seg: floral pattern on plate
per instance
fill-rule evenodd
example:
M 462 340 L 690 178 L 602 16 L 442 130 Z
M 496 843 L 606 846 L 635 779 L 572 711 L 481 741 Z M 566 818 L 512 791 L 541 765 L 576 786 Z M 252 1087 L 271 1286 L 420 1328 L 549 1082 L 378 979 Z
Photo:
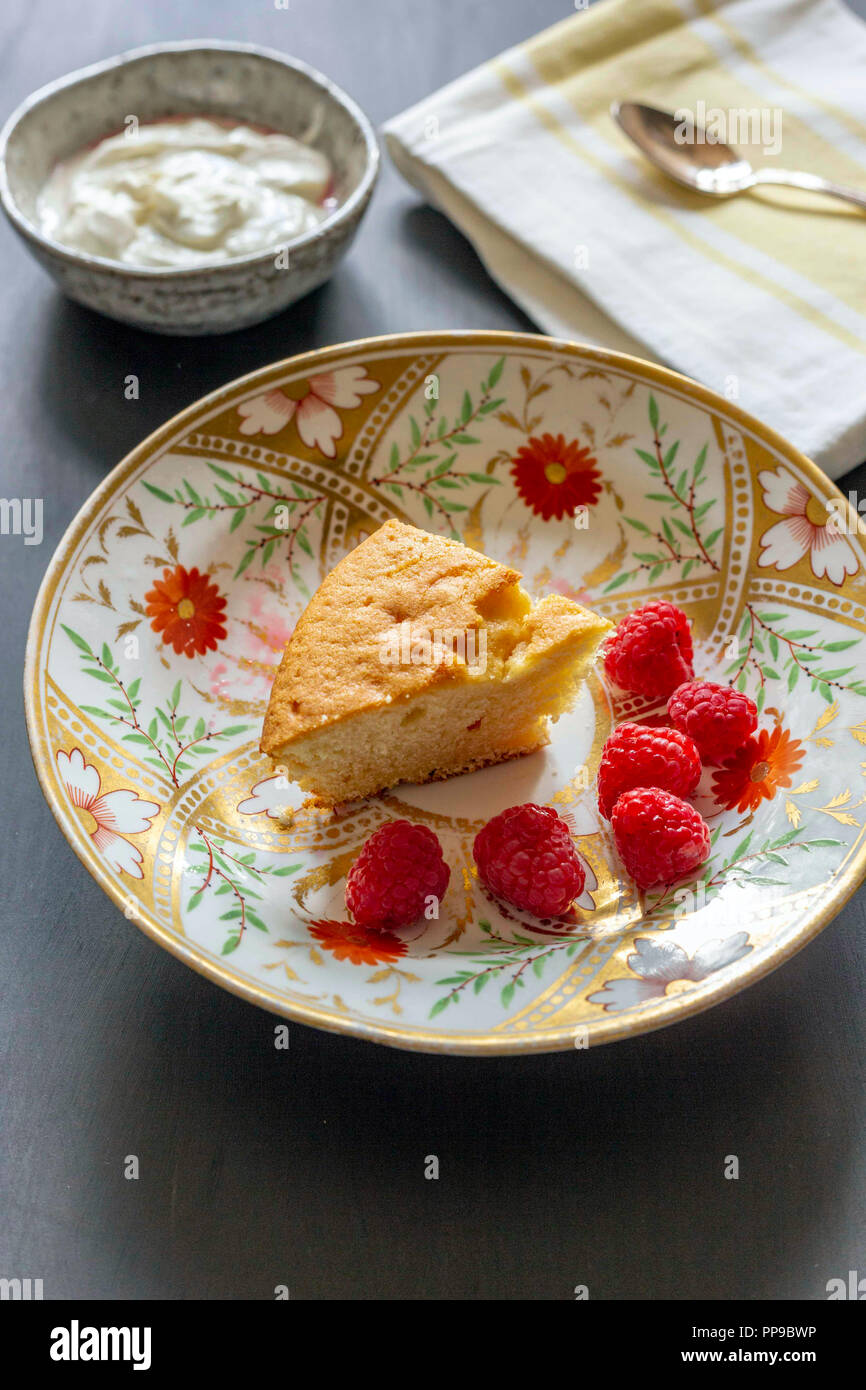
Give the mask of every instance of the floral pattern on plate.
M 201 401 L 131 454 L 86 504 L 55 556 L 34 611 L 26 681 L 29 731 L 42 784 L 64 832 L 98 881 L 147 933 L 229 989 L 297 1020 L 417 1049 L 492 1053 L 589 1045 L 661 1025 L 723 998 L 784 960 L 826 922 L 863 875 L 866 802 L 858 754 L 866 739 L 864 556 L 856 524 L 839 528 L 841 496 L 804 458 L 724 401 L 662 369 L 602 352 L 509 333 L 411 335 L 328 350 L 268 368 Z M 601 744 L 615 721 L 663 718 L 661 705 L 610 690 L 596 674 L 541 753 L 459 779 L 394 790 L 327 820 L 258 751 L 259 728 L 280 654 L 313 590 L 337 560 L 391 515 L 458 539 L 520 569 L 531 592 L 564 592 L 616 619 L 650 597 L 666 596 L 686 609 L 696 632 L 696 673 L 747 689 L 760 706 L 760 730 L 726 768 L 706 768 L 696 802 L 712 826 L 712 855 L 695 880 L 641 896 L 623 873 L 592 791 Z M 587 888 L 567 921 L 534 921 L 487 899 L 473 871 L 472 838 L 491 814 L 527 799 L 553 804 L 568 821 L 587 871 Z M 344 876 L 367 834 L 400 815 L 428 824 L 440 837 L 453 874 L 439 917 L 396 933 L 366 932 L 345 920 Z

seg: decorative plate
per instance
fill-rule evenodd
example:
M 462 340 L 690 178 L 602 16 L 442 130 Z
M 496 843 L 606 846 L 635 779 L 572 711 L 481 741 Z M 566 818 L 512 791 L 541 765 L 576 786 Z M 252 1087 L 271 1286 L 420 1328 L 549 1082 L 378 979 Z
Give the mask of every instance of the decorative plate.
M 132 922 L 181 959 L 236 994 L 297 1021 L 409 1048 L 486 1054 L 583 1047 L 656 1028 L 722 1000 L 785 961 L 829 921 L 863 877 L 866 807 L 860 758 L 866 739 L 866 578 L 856 515 L 814 464 L 733 405 L 681 376 L 632 358 L 528 335 L 472 332 L 399 335 L 310 353 L 252 374 L 203 399 L 150 437 L 110 474 L 74 520 L 47 572 L 32 618 L 25 681 L 29 735 L 41 786 L 74 851 Z M 533 594 L 558 590 L 616 618 L 656 595 L 682 605 L 695 625 L 697 674 L 748 689 L 761 707 L 759 731 L 727 768 L 706 769 L 697 800 L 713 831 L 712 853 L 698 880 L 641 897 L 622 870 L 592 791 L 600 748 L 615 721 L 660 717 L 651 702 L 616 695 L 595 677 L 542 753 L 446 782 L 400 787 L 333 820 L 303 808 L 300 796 L 257 750 L 271 680 L 295 621 L 324 574 L 389 515 L 459 538 L 522 571 Z M 487 899 L 473 872 L 472 839 L 486 818 L 527 799 L 553 804 L 568 820 L 587 869 L 587 887 L 569 923 L 520 919 Z M 396 816 L 429 824 L 440 837 L 453 874 L 439 917 L 399 933 L 369 933 L 345 921 L 344 876 L 366 835 Z

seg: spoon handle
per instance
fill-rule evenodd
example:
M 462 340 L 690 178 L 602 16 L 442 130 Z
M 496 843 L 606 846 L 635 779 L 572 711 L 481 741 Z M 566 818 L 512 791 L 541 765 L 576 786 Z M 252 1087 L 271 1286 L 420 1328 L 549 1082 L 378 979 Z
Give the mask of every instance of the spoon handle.
M 759 184 L 779 184 L 830 195 L 855 204 L 866 209 L 866 192 L 833 182 L 808 172 L 788 171 L 768 166 L 755 170 L 755 182 Z

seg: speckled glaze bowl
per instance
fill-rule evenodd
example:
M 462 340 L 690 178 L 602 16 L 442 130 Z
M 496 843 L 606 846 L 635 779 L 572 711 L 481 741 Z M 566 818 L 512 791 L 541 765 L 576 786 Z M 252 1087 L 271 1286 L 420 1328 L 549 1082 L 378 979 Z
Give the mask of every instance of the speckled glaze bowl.
M 191 41 L 143 47 L 79 70 L 40 89 L 19 106 L 0 133 L 0 200 L 12 225 L 68 297 L 116 319 L 156 332 L 193 335 L 212 334 L 245 327 L 271 317 L 325 281 L 350 245 L 371 196 L 378 170 L 379 152 L 373 128 L 359 107 L 326 77 L 298 61 L 258 46 L 214 41 Z M 332 161 L 338 206 L 318 228 L 288 243 L 288 266 L 281 268 L 275 248 L 220 264 L 188 269 L 134 268 L 68 248 L 40 233 L 36 215 L 37 195 L 57 162 L 123 127 L 125 118 L 133 114 L 142 122 L 186 113 L 216 115 L 273 128 L 299 138 L 312 128 L 314 144 Z

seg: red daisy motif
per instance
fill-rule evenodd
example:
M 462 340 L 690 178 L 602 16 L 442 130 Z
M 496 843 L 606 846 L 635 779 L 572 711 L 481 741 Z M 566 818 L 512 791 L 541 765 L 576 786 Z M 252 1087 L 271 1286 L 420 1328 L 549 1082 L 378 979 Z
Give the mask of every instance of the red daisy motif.
M 227 636 L 224 624 L 226 600 L 207 576 L 194 567 L 189 571 L 179 564 L 175 570 L 164 569 L 162 580 L 156 580 L 153 589 L 145 593 L 146 611 L 154 631 L 161 634 L 163 642 L 172 646 L 176 654 L 191 657 L 216 649 L 218 642 Z
M 763 730 L 753 737 L 713 775 L 712 789 L 716 802 L 728 809 L 737 808 L 740 812 L 756 810 L 763 800 L 771 800 L 779 789 L 790 787 L 793 776 L 801 766 L 805 751 L 801 742 L 793 738 L 780 725 L 770 732 Z
M 531 437 L 528 443 L 520 448 L 512 461 L 511 472 L 520 495 L 533 512 L 545 519 L 574 516 L 579 506 L 593 506 L 601 492 L 601 477 L 596 460 L 588 448 L 581 446 L 577 440 L 567 441 L 562 433 L 556 436 L 546 433 L 539 437 Z
M 310 925 L 310 933 L 325 949 L 333 953 L 337 960 L 348 960 L 357 965 L 371 965 L 394 962 L 406 953 L 406 945 L 390 931 L 370 929 L 347 921 L 319 920 Z

